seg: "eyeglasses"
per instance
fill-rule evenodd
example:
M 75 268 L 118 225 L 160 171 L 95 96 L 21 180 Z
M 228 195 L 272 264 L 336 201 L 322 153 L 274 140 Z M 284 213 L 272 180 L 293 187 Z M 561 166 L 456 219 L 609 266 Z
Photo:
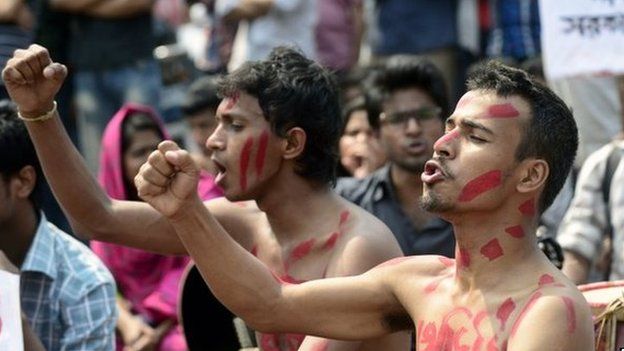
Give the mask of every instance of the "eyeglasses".
M 440 117 L 442 110 L 440 107 L 424 107 L 417 109 L 408 111 L 398 112 L 390 114 L 382 113 L 380 115 L 380 123 L 395 126 L 407 126 L 408 120 L 413 119 L 420 125 L 428 121 L 430 121 Z

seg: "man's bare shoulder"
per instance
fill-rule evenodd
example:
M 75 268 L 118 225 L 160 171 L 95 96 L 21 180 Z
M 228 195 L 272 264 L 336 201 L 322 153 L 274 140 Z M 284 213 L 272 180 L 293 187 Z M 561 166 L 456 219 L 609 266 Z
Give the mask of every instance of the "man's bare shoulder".
M 232 202 L 222 197 L 203 202 L 206 207 L 231 236 L 245 248 L 250 249 L 254 243 L 253 234 L 259 226 L 259 221 L 265 217 L 264 213 L 259 209 L 254 201 Z
M 551 350 L 569 350 L 586 351 L 594 349 L 594 336 L 592 318 L 590 309 L 586 301 L 574 284 L 558 276 L 555 281 L 550 275 L 543 275 L 540 280 L 540 287 L 531 294 L 516 318 L 509 337 L 508 351 L 543 350 L 546 346 Z

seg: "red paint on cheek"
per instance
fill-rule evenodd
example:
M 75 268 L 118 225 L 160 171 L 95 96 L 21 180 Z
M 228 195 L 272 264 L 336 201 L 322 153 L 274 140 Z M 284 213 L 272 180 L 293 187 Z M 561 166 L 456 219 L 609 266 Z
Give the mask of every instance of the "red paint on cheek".
M 505 328 L 506 323 L 508 320 L 511 314 L 515 309 L 516 305 L 515 304 L 511 298 L 507 298 L 499 308 L 496 313 L 496 316 L 499 320 L 501 324 L 500 330 L 503 331 Z
M 246 141 L 241 152 L 240 161 L 240 184 L 241 190 L 245 191 L 247 187 L 247 172 L 249 164 L 251 151 L 253 146 L 253 140 L 250 136 Z
M 437 258 L 439 259 L 439 261 L 446 267 L 452 267 L 454 263 L 452 259 L 451 259 L 447 257 L 441 256 Z
M 539 279 L 538 285 L 541 286 L 542 286 L 554 283 L 554 279 L 552 275 L 547 274 L 543 274 Z
M 542 293 L 541 292 L 537 292 L 532 295 L 527 303 L 521 311 L 512 328 L 511 334 L 512 338 L 514 336 L 527 313 L 533 306 L 542 295 Z
M 576 315 L 574 305 L 574 303 L 572 299 L 568 297 L 561 297 L 566 307 L 567 319 L 567 329 L 570 334 L 574 333 L 574 332 L 576 328 Z
M 520 205 L 518 209 L 523 215 L 528 216 L 534 216 L 536 211 L 535 208 L 535 203 L 534 199 L 529 199 Z
M 504 104 L 499 104 L 493 105 L 488 108 L 488 118 L 513 118 L 519 116 L 519 111 L 510 103 L 506 103 Z
M 493 239 L 483 246 L 480 251 L 482 255 L 483 255 L 490 261 L 494 260 L 502 256 L 503 255 L 503 251 L 498 240 L 499 239 Z
M 505 232 L 509 234 L 511 236 L 515 238 L 523 238 L 525 235 L 524 231 L 521 225 L 516 225 L 518 226 L 509 227 L 505 229 Z
M 330 236 L 326 241 L 323 246 L 323 249 L 327 250 L 332 249 L 335 245 L 339 237 L 339 233 L 335 232 L 330 235 Z
M 494 170 L 486 173 L 468 182 L 462 191 L 457 201 L 464 202 L 470 201 L 478 196 L 484 193 L 501 185 L 502 176 L 502 172 L 499 170 Z
M 434 145 L 434 149 L 436 149 L 450 142 L 455 139 L 459 138 L 460 134 L 458 130 L 454 130 L 445 134 L 436 141 Z
M 459 268 L 468 268 L 470 265 L 470 255 L 468 251 L 464 249 L 459 249 L 459 251 L 457 261 L 459 265 Z
M 263 171 L 268 143 L 269 137 L 269 131 L 263 131 L 259 139 L 259 145 L 257 153 L 255 163 L 257 177 L 261 175 Z

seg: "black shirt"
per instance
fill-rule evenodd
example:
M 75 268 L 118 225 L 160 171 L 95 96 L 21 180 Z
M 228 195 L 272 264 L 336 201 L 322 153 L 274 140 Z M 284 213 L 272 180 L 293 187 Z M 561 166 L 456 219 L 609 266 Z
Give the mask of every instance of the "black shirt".
M 409 217 L 405 214 L 397 200 L 390 176 L 390 166 L 387 165 L 363 179 L 347 178 L 340 178 L 337 183 L 335 191 L 348 200 L 360 206 L 377 217 L 389 227 L 395 236 L 405 256 L 406 255 L 435 254 L 454 258 L 455 242 L 454 235 L 451 224 L 437 217 L 428 222 L 421 230 L 415 228 Z

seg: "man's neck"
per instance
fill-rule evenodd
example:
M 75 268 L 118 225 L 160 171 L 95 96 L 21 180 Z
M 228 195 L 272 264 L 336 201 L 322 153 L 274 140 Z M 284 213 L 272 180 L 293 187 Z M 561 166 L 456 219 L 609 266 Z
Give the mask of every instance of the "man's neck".
M 480 212 L 463 213 L 448 219 L 453 225 L 456 239 L 456 276 L 458 284 L 461 290 L 471 290 L 489 287 L 500 286 L 501 280 L 514 277 L 521 271 L 526 273 L 528 269 L 533 271 L 547 261 L 539 249 L 535 238 L 536 220 L 536 215 L 523 214 L 518 209 L 521 204 L 509 201 L 497 209 Z M 528 267 L 529 262 L 539 262 L 533 267 Z
M 3 235 L 0 235 L 0 248 L 14 265 L 19 268 L 22 264 L 30 247 L 37 230 L 38 222 L 38 217 L 36 212 L 32 206 L 29 204 L 22 206 L 18 206 L 12 217 L 7 223 L 3 224 L 3 228 L 0 231 Z
M 278 182 L 263 196 L 256 201 L 259 207 L 266 215 L 272 230 L 278 241 L 283 243 L 300 241 L 306 239 L 312 233 L 318 233 L 321 222 L 332 221 L 335 216 L 337 222 L 341 211 L 341 203 L 338 196 L 326 185 L 321 185 L 296 176 Z

